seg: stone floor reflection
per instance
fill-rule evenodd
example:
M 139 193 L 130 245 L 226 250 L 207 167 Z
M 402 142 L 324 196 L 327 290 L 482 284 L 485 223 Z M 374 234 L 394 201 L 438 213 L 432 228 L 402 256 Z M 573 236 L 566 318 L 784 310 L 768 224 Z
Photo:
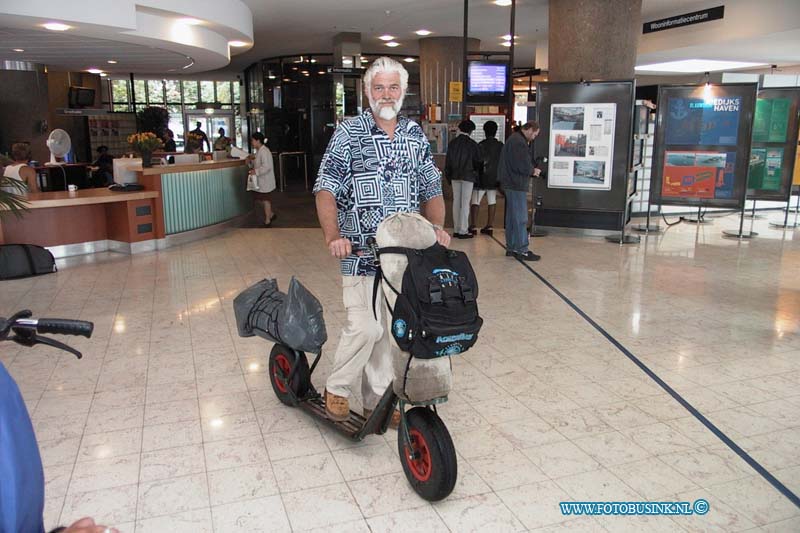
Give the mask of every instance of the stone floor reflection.
M 57 275 L 0 283 L 0 315 L 28 307 L 37 315 L 79 318 L 96 322 L 92 340 L 69 340 L 85 354 L 82 360 L 41 347 L 27 350 L 4 343 L 0 357 L 20 385 L 33 417 L 47 476 L 46 525 L 50 527 L 90 514 L 125 531 L 525 531 L 800 531 L 800 511 L 616 348 L 519 263 L 505 257 L 499 244 L 486 236 L 453 244 L 469 253 L 481 284 L 480 308 L 486 323 L 479 346 L 454 361 L 455 389 L 441 413 L 454 438 L 459 457 L 459 483 L 448 500 L 432 505 L 418 498 L 406 484 L 396 453 L 396 432 L 353 444 L 275 400 L 266 373 L 267 342 L 237 337 L 231 302 L 239 290 L 264 277 L 277 277 L 283 287 L 294 274 L 323 301 L 330 340 L 324 351 L 332 355 L 344 317 L 336 262 L 328 257 L 318 229 L 245 229 L 162 252 L 129 257 L 110 253 L 62 260 Z M 534 268 L 791 490 L 800 491 L 800 232 L 774 230 L 763 219 L 754 223 L 760 235 L 750 242 L 722 238 L 721 230 L 738 228 L 738 218 L 729 216 L 699 227 L 683 224 L 624 248 L 597 238 L 554 233 L 533 243 L 543 258 Z M 560 514 L 559 501 L 602 500 L 686 500 L 707 499 L 712 509 L 706 516 L 569 518 Z M 314 379 L 320 387 L 330 369 L 330 355 L 324 355 Z

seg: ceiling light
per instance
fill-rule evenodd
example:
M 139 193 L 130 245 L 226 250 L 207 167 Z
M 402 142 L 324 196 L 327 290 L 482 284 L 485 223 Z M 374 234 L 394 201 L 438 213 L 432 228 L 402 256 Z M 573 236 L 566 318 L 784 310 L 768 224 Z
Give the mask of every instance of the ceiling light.
M 392 48 L 400 46 L 400 44 L 394 41 L 389 42 L 385 43 L 387 47 L 392 47 Z
M 396 38 L 394 36 L 388 35 L 383 35 L 379 37 L 380 40 L 385 41 L 392 41 Z
M 99 77 L 107 77 L 107 73 L 103 72 L 102 71 L 99 75 L 101 76 Z
M 117 61 L 115 60 L 108 60 L 107 63 L 110 64 L 117 64 Z
M 318 71 L 319 76 L 320 75 L 322 75 L 326 74 L 326 72 L 322 70 Z
M 507 35 L 502 36 L 502 40 L 503 39 L 507 41 L 510 41 L 511 39 L 511 35 L 509 34 L 505 34 Z M 517 39 L 519 37 L 515 35 L 514 38 L 515 39 Z
M 276 79 L 276 76 L 271 74 L 269 76 L 268 74 L 268 79 Z
M 215 111 L 213 108 L 206 108 L 205 111 L 206 114 L 209 115 L 213 115 Z
M 635 71 L 651 71 L 681 73 L 697 73 L 737 69 L 762 66 L 766 63 L 759 63 L 719 60 L 689 59 L 687 60 L 673 61 L 636 66 Z
M 416 34 L 420 36 L 427 36 L 431 34 L 432 32 L 428 30 L 422 29 L 415 31 Z
M 50 22 L 52 23 L 49 23 L 43 24 L 43 27 L 49 30 L 54 31 L 65 31 L 71 28 L 72 27 L 61 23 Z
M 249 45 L 247 42 L 238 40 L 233 40 L 235 41 L 229 41 L 229 43 L 228 43 L 230 46 L 239 48 L 241 47 L 245 47 Z
M 178 22 L 188 25 L 199 25 L 203 24 L 203 21 L 199 19 L 195 18 L 181 18 Z
M 494 0 L 494 2 L 493 2 L 495 5 L 504 7 L 509 6 L 512 4 L 512 0 Z
M 292 81 L 288 78 L 283 78 L 282 80 L 285 82 L 287 82 Z
M 316 59 L 312 58 L 310 59 L 310 63 L 316 63 L 317 61 Z
M 499 44 L 502 46 L 507 47 L 511 47 L 511 41 L 505 41 Z
M 415 58 L 410 57 L 406 57 L 404 60 L 405 62 L 410 63 L 414 62 L 415 60 Z
M 348 58 L 344 58 L 343 60 L 343 64 L 347 65 L 352 64 L 352 59 Z
M 102 70 L 95 68 L 86 69 L 88 73 L 96 74 L 99 74 L 103 72 Z
M 15 49 L 11 49 L 15 52 L 24 52 L 24 49 L 18 48 L 13 48 Z

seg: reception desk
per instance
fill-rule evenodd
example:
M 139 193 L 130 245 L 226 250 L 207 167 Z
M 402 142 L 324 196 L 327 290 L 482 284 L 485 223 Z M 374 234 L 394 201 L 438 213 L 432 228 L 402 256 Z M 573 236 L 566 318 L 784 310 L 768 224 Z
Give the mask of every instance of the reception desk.
M 252 209 L 252 200 L 246 191 L 247 167 L 243 159 L 182 165 L 157 166 L 136 171 L 138 181 L 146 189 L 135 192 L 115 192 L 104 189 L 88 189 L 71 192 L 30 193 L 27 197 L 29 205 L 21 220 L 9 215 L 0 219 L 0 243 L 26 243 L 46 246 L 57 258 L 111 250 L 126 253 L 138 253 L 160 249 L 213 235 L 238 224 Z
M 0 243 L 18 243 L 35 244 L 46 247 L 57 257 L 63 257 L 111 250 L 126 253 L 133 253 L 154 249 L 155 230 L 154 215 L 160 194 L 154 191 L 122 192 L 113 192 L 106 189 L 87 189 L 73 192 L 57 192 L 31 193 L 27 195 L 27 210 L 21 219 L 7 213 L 0 220 Z

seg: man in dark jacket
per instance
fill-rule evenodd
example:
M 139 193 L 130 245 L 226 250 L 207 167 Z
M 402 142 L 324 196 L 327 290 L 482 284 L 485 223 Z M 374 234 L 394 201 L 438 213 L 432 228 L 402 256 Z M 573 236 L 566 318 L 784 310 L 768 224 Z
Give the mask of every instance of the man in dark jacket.
M 483 127 L 485 139 L 478 144 L 482 156 L 483 168 L 472 194 L 471 221 L 470 233 L 477 233 L 477 221 L 480 203 L 485 194 L 488 205 L 487 225 L 480 230 L 482 234 L 493 235 L 493 222 L 495 214 L 498 183 L 497 175 L 498 165 L 503 143 L 495 138 L 498 127 L 497 123 L 493 121 L 487 121 Z
M 527 227 L 527 195 L 530 177 L 540 175 L 540 169 L 534 168 L 530 153 L 529 144 L 539 134 L 539 125 L 532 121 L 523 125 L 520 130 L 509 137 L 501 152 L 498 168 L 498 178 L 503 187 L 506 200 L 505 232 L 506 236 L 506 255 L 528 261 L 537 261 L 541 257 L 528 250 L 529 238 Z
M 470 136 L 477 126 L 469 119 L 462 121 L 459 125 L 459 134 L 448 146 L 445 164 L 445 176 L 452 186 L 453 192 L 453 207 L 454 237 L 464 239 L 471 238 L 474 236 L 468 231 L 470 202 L 474 185 L 478 179 L 482 164 L 482 157 L 477 143 Z

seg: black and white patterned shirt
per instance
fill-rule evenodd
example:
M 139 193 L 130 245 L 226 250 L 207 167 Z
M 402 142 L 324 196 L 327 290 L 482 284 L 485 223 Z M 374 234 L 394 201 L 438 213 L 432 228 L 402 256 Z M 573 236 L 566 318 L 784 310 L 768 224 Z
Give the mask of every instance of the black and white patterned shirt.
M 358 248 L 364 249 L 368 238 L 375 235 L 379 224 L 389 215 L 399 212 L 419 212 L 421 204 L 442 195 L 441 174 L 433 160 L 429 143 L 420 126 L 406 117 L 399 117 L 393 140 L 378 127 L 370 109 L 359 116 L 344 122 L 336 129 L 322 159 L 314 190 L 315 194 L 323 190 L 331 193 L 336 200 L 340 233 Z M 346 276 L 375 274 L 374 258 L 367 255 L 358 257 L 354 254 L 341 261 L 341 273 Z

